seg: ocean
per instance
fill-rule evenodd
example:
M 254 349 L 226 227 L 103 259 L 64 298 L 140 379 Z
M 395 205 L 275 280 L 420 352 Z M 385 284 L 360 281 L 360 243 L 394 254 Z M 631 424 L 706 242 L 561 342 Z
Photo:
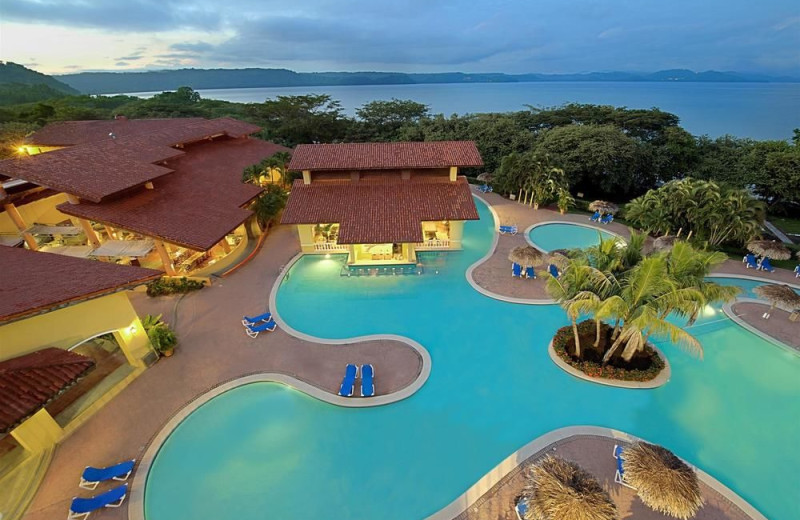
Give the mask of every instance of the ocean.
M 658 82 L 532 82 L 527 83 L 422 84 L 220 89 L 198 90 L 202 97 L 238 102 L 260 102 L 280 95 L 327 94 L 339 101 L 348 115 L 354 115 L 355 109 L 372 100 L 408 99 L 427 104 L 433 114 L 458 114 L 525 110 L 527 105 L 538 107 L 551 107 L 570 102 L 613 105 L 631 108 L 657 108 L 678 115 L 683 127 L 692 134 L 716 137 L 727 134 L 761 140 L 772 139 L 790 139 L 794 128 L 800 127 L 800 83 L 680 83 Z M 131 93 L 142 98 L 152 96 L 155 92 Z

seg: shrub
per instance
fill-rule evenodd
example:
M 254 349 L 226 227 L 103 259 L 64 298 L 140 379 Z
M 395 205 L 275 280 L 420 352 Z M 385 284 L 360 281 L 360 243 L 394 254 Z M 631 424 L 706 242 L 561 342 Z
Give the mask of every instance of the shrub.
M 143 327 L 151 343 L 155 350 L 162 354 L 172 350 L 175 346 L 177 342 L 177 338 L 175 334 L 166 323 L 161 320 L 162 315 L 160 313 L 158 316 L 148 315 L 142 320 Z
M 163 278 L 163 277 L 152 281 L 147 284 L 147 294 L 152 297 L 180 293 L 185 293 L 201 289 L 205 286 L 204 282 L 197 280 L 191 280 L 185 277 L 179 279 Z
M 644 355 L 649 357 L 650 364 L 646 369 L 632 368 L 627 368 L 623 366 L 608 364 L 604 365 L 596 361 L 576 359 L 567 351 L 567 347 L 573 339 L 572 326 L 565 326 L 558 330 L 553 339 L 553 349 L 561 359 L 574 368 L 591 377 L 628 381 L 649 381 L 657 377 L 665 367 L 664 361 L 650 345 L 644 346 Z M 579 336 L 593 338 L 595 333 L 595 323 L 589 319 L 578 324 Z

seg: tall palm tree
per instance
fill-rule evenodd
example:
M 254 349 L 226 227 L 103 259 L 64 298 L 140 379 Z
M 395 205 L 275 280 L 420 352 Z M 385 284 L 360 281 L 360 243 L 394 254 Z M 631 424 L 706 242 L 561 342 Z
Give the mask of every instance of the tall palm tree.
M 584 301 L 589 299 L 588 294 L 604 293 L 608 281 L 605 275 L 600 271 L 579 259 L 570 259 L 567 265 L 559 277 L 548 276 L 546 287 L 548 294 L 564 308 L 571 322 L 574 336 L 576 357 L 581 357 L 581 348 L 580 339 L 577 327 L 577 320 L 585 309 Z
M 689 314 L 698 306 L 702 307 L 705 303 L 701 296 L 696 292 L 676 290 L 675 283 L 670 279 L 666 260 L 664 256 L 654 256 L 643 259 L 641 263 L 626 272 L 620 283 L 620 293 L 610 297 L 605 305 L 606 312 L 621 321 L 621 328 L 614 342 L 603 357 L 603 363 L 607 363 L 621 345 L 625 345 L 621 357 L 628 362 L 637 351 L 643 350 L 650 335 L 663 336 L 697 354 L 702 356 L 702 348 L 696 339 L 682 328 L 667 321 L 662 309 L 667 308 Z

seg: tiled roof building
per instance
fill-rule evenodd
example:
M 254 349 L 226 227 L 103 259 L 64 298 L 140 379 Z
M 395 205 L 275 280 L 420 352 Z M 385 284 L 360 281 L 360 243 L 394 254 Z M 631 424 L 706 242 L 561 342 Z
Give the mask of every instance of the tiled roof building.
M 473 142 L 452 142 L 355 143 L 310 145 L 299 145 L 293 153 L 289 168 L 303 172 L 303 179 L 294 181 L 291 194 L 282 218 L 282 223 L 297 225 L 303 252 L 348 252 L 348 264 L 373 264 L 416 263 L 416 250 L 445 249 L 461 249 L 461 235 L 464 221 L 479 219 L 478 213 L 465 178 L 458 175 L 458 167 L 477 167 L 483 163 Z

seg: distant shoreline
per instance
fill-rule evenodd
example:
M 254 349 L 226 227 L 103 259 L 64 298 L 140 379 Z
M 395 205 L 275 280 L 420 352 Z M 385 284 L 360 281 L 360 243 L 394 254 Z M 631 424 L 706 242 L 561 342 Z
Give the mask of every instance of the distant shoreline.
M 360 72 L 324 72 L 300 73 L 285 69 L 187 69 L 135 72 L 86 72 L 54 76 L 59 80 L 84 93 L 91 94 L 111 94 L 173 90 L 183 86 L 189 86 L 196 90 L 223 89 L 362 86 L 428 84 L 564 83 L 624 82 L 629 83 L 800 83 L 800 78 L 770 76 L 766 75 L 711 71 L 699 72 L 681 69 L 667 70 L 649 73 L 613 72 L 595 72 L 579 74 L 541 74 L 467 73 L 458 72 L 440 73 Z

